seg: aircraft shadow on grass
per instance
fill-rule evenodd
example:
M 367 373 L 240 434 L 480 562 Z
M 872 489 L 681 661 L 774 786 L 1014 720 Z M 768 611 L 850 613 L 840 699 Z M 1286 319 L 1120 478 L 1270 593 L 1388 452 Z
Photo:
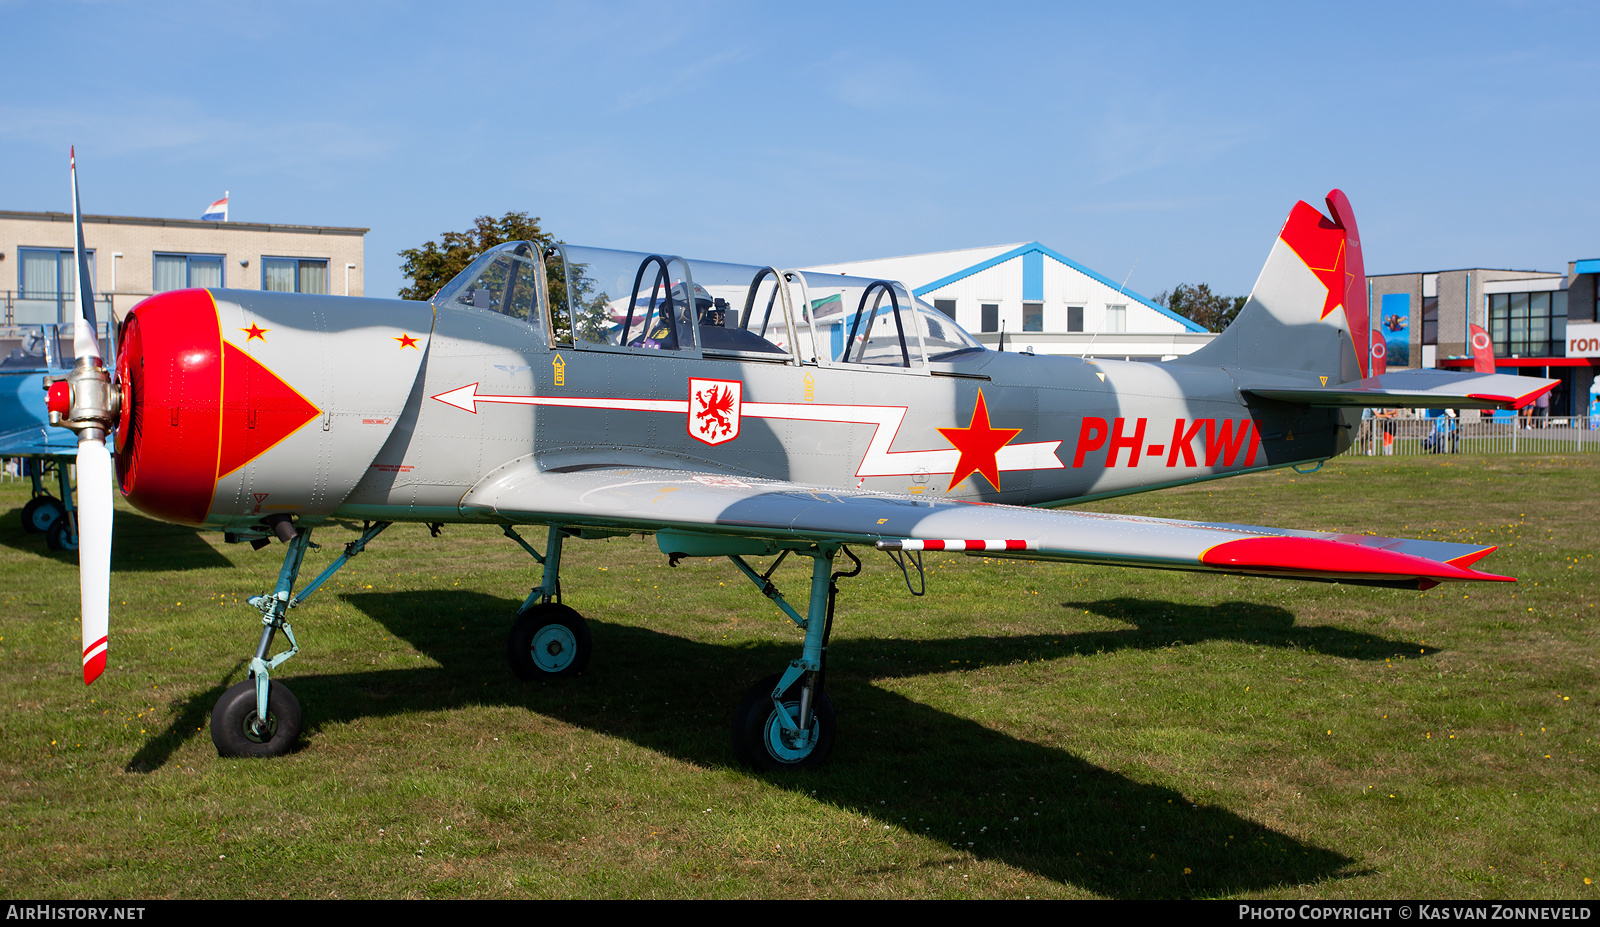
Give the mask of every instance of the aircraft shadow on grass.
M 896 827 L 952 846 L 946 865 L 965 851 L 1112 897 L 1213 896 L 1340 879 L 1359 874 L 1352 858 L 1265 827 L 1227 809 L 1193 803 L 1173 789 L 1137 782 L 1063 750 L 1019 739 L 873 685 L 884 677 L 949 672 L 957 665 L 1012 663 L 1109 636 L 1052 634 L 934 640 L 850 639 L 836 645 L 827 683 L 840 717 L 838 745 L 828 767 L 818 772 L 770 776 L 770 781 L 863 816 L 875 832 Z M 637 627 L 590 620 L 596 656 L 582 677 L 546 683 L 519 683 L 505 666 L 505 634 L 519 602 L 472 592 L 348 593 L 342 598 L 438 662 L 438 667 L 287 677 L 305 710 L 306 733 L 358 719 L 498 704 L 522 708 L 706 767 L 740 769 L 728 736 L 728 718 L 746 686 L 792 656 L 796 643 L 716 646 Z M 133 770 L 155 769 L 205 724 L 212 703 L 241 672 L 242 662 L 213 686 L 176 704 L 179 716 L 167 730 L 150 739 L 128 765 Z M 1174 637 L 1166 629 L 1126 631 L 1122 646 L 1172 647 Z M 1119 600 L 1119 608 L 1170 614 L 1187 606 Z M 1273 627 L 1293 618 L 1280 610 L 1250 605 Z
M 1408 653 L 1414 645 L 1398 640 L 1326 626 L 1296 626 L 1293 613 L 1280 607 L 1245 601 L 1203 605 L 1137 598 L 1117 598 L 1086 602 L 1063 602 L 1063 609 L 1084 611 L 1135 625 L 1125 630 L 1057 635 L 1063 642 L 1052 649 L 1059 651 L 1064 647 L 1081 652 L 1112 651 L 1125 648 L 1149 649 L 1217 640 L 1290 648 L 1323 655 L 1362 660 L 1381 660 L 1398 653 Z M 1438 652 L 1428 648 L 1425 657 Z
M 112 545 L 112 572 L 177 571 L 231 566 L 231 562 L 208 543 L 196 528 L 159 521 L 128 510 L 117 512 Z M 18 551 L 37 555 L 78 566 L 77 551 L 51 551 L 44 535 L 27 533 L 21 528 L 21 509 L 15 509 L 0 518 L 0 543 Z

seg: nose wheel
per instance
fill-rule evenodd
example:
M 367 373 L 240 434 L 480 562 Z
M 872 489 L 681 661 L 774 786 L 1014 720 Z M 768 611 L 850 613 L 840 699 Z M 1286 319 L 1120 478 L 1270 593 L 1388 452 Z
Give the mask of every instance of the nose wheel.
M 256 682 L 248 679 L 228 689 L 214 707 L 211 722 L 211 735 L 219 755 L 223 757 L 277 757 L 289 752 L 298 740 L 302 725 L 302 712 L 297 699 L 287 687 L 275 681 L 270 682 L 266 717 L 262 718 L 258 712 Z
M 513 674 L 524 680 L 559 678 L 577 675 L 586 667 L 592 653 L 592 637 L 586 621 L 579 613 L 567 606 L 551 602 L 534 604 L 520 610 L 508 636 L 508 658 Z

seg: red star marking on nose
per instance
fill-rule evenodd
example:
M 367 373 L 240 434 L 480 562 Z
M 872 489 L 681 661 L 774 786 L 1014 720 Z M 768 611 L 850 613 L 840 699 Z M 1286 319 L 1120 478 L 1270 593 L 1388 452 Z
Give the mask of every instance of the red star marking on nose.
M 402 349 L 408 347 L 415 349 L 420 350 L 417 346 L 419 340 L 405 333 L 398 337 L 391 340 L 398 341 Z
M 996 428 L 991 427 L 984 397 L 980 389 L 969 424 L 966 428 L 938 428 L 948 442 L 960 452 L 958 463 L 953 473 L 947 492 L 975 472 L 981 474 L 995 489 L 999 489 L 999 470 L 996 456 L 999 450 L 1021 433 L 1022 429 Z
M 247 334 L 247 343 L 254 340 L 260 340 L 265 341 L 264 335 L 271 329 L 264 329 L 259 327 L 257 323 L 253 322 L 249 328 L 241 328 L 240 331 Z

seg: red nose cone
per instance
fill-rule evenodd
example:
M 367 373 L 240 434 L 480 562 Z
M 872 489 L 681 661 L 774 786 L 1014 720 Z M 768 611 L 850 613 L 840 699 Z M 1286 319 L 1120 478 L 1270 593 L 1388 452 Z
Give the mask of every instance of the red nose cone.
M 122 387 L 122 418 L 117 435 L 117 469 L 123 493 L 136 507 L 165 519 L 192 524 L 202 524 L 210 508 L 217 475 L 222 406 L 222 341 L 216 306 L 207 290 L 184 290 L 158 294 L 134 307 L 124 329 L 117 370 Z
M 47 395 L 47 409 L 52 412 L 64 417 L 70 414 L 71 397 L 69 384 L 65 381 L 58 381 L 49 385 Z

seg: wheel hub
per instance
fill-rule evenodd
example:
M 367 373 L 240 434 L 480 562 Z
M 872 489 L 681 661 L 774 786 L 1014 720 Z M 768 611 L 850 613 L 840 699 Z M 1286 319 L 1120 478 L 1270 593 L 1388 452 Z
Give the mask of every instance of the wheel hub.
M 769 754 L 777 761 L 787 764 L 797 763 L 809 755 L 818 743 L 819 726 L 815 723 L 807 730 L 790 731 L 779 720 L 776 708 L 768 717 L 764 740 Z M 799 709 L 797 703 L 790 702 L 783 705 L 790 718 L 798 722 Z
M 539 629 L 535 635 L 530 650 L 533 661 L 543 672 L 554 673 L 563 670 L 573 662 L 577 653 L 577 639 L 573 632 L 563 625 L 553 624 Z
M 265 743 L 271 740 L 275 733 L 277 726 L 276 717 L 269 712 L 267 719 L 263 721 L 258 715 L 253 712 L 247 716 L 243 725 L 245 737 L 255 743 Z

